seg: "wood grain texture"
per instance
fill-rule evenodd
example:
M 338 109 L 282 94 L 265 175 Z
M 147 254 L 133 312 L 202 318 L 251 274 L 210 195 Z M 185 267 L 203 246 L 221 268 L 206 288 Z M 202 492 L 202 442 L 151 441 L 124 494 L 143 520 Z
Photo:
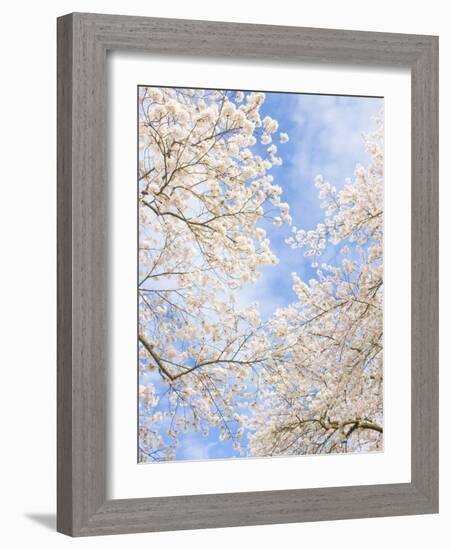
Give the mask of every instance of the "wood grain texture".
M 58 20 L 58 54 L 57 65 L 58 103 L 57 107 L 58 115 L 57 127 L 58 139 L 57 174 L 58 181 L 57 190 L 58 217 L 57 222 L 57 278 L 58 282 L 57 309 L 58 322 L 57 327 L 57 391 L 58 395 L 57 414 L 58 435 L 57 454 L 57 530 L 68 532 L 66 527 L 72 524 L 72 502 L 73 498 L 72 483 L 72 447 L 71 443 L 72 423 L 72 386 L 71 382 L 72 364 L 72 294 L 71 290 L 72 270 L 71 254 L 72 250 L 72 233 L 71 229 L 72 209 L 72 195 L 71 191 L 72 179 L 72 116 L 71 112 L 72 66 L 71 56 L 72 46 L 72 22 L 70 17 Z
M 58 531 L 75 536 L 312 521 L 394 515 L 433 513 L 438 511 L 438 108 L 438 37 L 349 31 L 75 13 L 58 19 Z M 204 495 L 122 500 L 106 500 L 107 469 L 106 444 L 107 411 L 106 392 L 108 365 L 108 233 L 109 197 L 106 151 L 106 51 L 124 49 L 157 54 L 227 57 L 234 59 L 272 60 L 293 63 L 304 62 L 409 67 L 412 75 L 412 460 L 412 482 L 407 484 Z

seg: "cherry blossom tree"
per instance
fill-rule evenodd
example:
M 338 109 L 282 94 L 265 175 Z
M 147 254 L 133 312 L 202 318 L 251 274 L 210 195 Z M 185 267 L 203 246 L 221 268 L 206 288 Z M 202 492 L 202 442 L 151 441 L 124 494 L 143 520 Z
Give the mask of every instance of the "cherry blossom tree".
M 220 426 L 222 438 L 232 439 L 237 448 L 243 429 L 237 409 L 249 383 L 257 383 L 259 372 L 270 354 L 270 344 L 255 306 L 240 307 L 236 300 L 236 291 L 244 285 L 254 283 L 260 275 L 259 267 L 278 263 L 264 229 L 257 225 L 262 218 L 273 220 L 275 225 L 290 224 L 289 206 L 281 201 L 281 187 L 275 184 L 269 172 L 272 166 L 282 164 L 273 139 L 278 130 L 278 122 L 268 116 L 261 119 L 260 108 L 265 98 L 264 93 L 256 93 L 141 87 L 139 95 L 139 331 L 140 368 L 141 372 L 139 438 L 140 461 L 172 459 L 180 431 L 197 430 L 206 435 L 211 426 Z M 256 155 L 251 149 L 258 142 L 267 146 L 265 156 Z M 283 144 L 289 139 L 286 133 L 281 133 L 277 140 Z M 155 383 L 164 389 L 156 393 Z
M 376 450 L 382 447 L 383 422 L 383 380 L 382 357 L 383 333 L 383 267 L 382 258 L 383 236 L 383 129 L 380 125 L 378 130 L 365 140 L 372 160 L 367 170 L 360 166 L 356 168 L 354 182 L 349 182 L 339 192 L 319 175 L 316 181 L 325 215 L 324 222 L 311 231 L 296 230 L 287 243 L 294 249 L 306 249 L 305 256 L 313 259 L 312 265 L 317 268 L 320 256 L 331 249 L 335 256 L 334 265 L 323 263 L 317 271 L 317 277 L 306 282 L 293 272 L 293 289 L 299 301 L 276 311 L 270 323 L 270 337 L 272 352 L 269 358 L 270 369 L 264 371 L 265 385 L 271 388 L 268 396 L 256 403 L 256 409 L 247 421 L 253 432 L 250 436 L 250 454 L 264 456 L 279 454 L 306 454 Z

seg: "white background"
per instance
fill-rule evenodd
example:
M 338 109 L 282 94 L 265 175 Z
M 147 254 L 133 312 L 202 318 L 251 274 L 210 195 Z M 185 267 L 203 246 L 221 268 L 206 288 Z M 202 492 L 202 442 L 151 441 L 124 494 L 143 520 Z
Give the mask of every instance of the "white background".
M 411 109 L 410 96 L 411 78 L 409 70 L 372 69 L 357 67 L 323 67 L 307 65 L 255 64 L 250 61 L 237 65 L 230 60 L 177 60 L 173 58 L 116 53 L 109 57 L 109 128 L 120 128 L 120 132 L 110 130 L 109 149 L 109 171 L 112 194 L 111 252 L 113 257 L 110 268 L 113 279 L 110 292 L 112 320 L 110 383 L 108 406 L 109 432 L 109 498 L 129 498 L 287 489 L 406 482 L 410 482 L 410 295 L 410 247 L 405 247 L 405 239 L 410 241 L 410 129 Z M 136 167 L 136 84 L 149 83 L 170 83 L 188 86 L 212 86 L 254 90 L 269 89 L 276 82 L 277 90 L 384 96 L 385 158 L 385 215 L 384 280 L 385 284 L 384 339 L 384 452 L 346 455 L 176 462 L 157 464 L 136 464 L 137 416 L 136 370 L 124 367 L 136 363 L 136 251 L 137 233 L 136 186 L 122 183 L 135 181 Z
M 42 547 L 47 548 L 136 548 L 140 547 L 198 549 L 256 547 L 260 548 L 289 547 L 367 549 L 400 545 L 404 548 L 443 548 L 447 544 L 450 513 L 448 424 L 443 420 L 450 416 L 448 363 L 449 293 L 447 285 L 441 285 L 441 334 L 443 343 L 441 355 L 441 514 L 432 516 L 370 519 L 321 523 L 122 536 L 71 540 L 54 532 L 55 496 L 55 420 L 56 402 L 55 389 L 56 297 L 55 293 L 56 177 L 56 37 L 55 16 L 72 11 L 84 11 L 321 27 L 440 35 L 441 98 L 450 98 L 450 33 L 444 2 L 437 0 L 402 2 L 382 0 L 368 4 L 357 0 L 301 2 L 286 0 L 263 4 L 261 0 L 214 2 L 173 0 L 160 3 L 131 1 L 59 1 L 50 2 L 8 2 L 2 9 L 0 110 L 1 152 L 1 194 L 0 209 L 2 265 L 1 271 L 1 373 L 1 490 L 2 544 L 8 548 Z M 448 280 L 450 219 L 444 209 L 450 198 L 449 185 L 441 185 L 441 281 Z M 441 101 L 441 182 L 449 182 L 448 151 L 450 147 L 449 107 L 448 101 Z

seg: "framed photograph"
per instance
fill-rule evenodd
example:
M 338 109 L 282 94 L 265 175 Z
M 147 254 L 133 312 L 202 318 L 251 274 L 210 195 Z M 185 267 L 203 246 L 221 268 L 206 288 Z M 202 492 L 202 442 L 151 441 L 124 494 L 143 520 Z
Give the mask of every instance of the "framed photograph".
M 58 531 L 77 536 L 433 513 L 438 509 L 438 38 L 426 36 L 74 13 L 58 20 Z

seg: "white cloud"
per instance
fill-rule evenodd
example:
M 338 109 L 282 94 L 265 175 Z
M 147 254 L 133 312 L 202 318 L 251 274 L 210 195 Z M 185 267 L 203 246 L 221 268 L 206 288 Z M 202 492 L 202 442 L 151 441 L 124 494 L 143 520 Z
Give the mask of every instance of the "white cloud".
M 299 95 L 297 103 L 297 109 L 291 114 L 297 126 L 297 132 L 296 141 L 298 145 L 294 160 L 295 164 L 301 175 L 308 175 L 312 177 L 321 172 L 324 178 L 334 180 L 332 184 L 339 185 L 345 177 L 351 177 L 356 163 L 365 164 L 368 159 L 362 135 L 374 128 L 371 118 L 379 114 L 383 105 L 383 100 L 378 98 L 363 98 L 311 95 Z
M 209 443 L 206 439 L 202 441 L 198 441 L 188 436 L 181 440 L 181 445 L 179 449 L 181 452 L 184 459 L 189 460 L 205 460 L 210 458 L 210 450 L 214 443 Z

